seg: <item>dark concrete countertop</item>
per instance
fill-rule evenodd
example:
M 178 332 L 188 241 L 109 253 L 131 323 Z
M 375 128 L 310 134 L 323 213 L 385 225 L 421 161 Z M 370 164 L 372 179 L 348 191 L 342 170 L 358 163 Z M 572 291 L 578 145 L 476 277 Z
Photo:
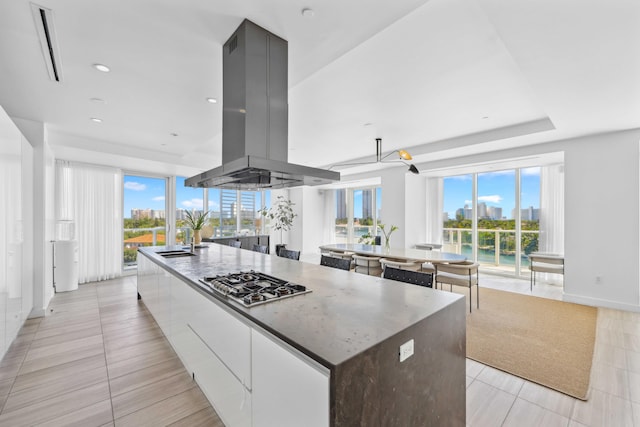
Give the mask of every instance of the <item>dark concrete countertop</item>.
M 442 310 L 464 296 L 460 295 L 308 263 L 296 261 L 236 248 L 213 244 L 205 249 L 196 249 L 197 256 L 166 259 L 154 253 L 161 250 L 182 248 L 182 246 L 168 247 L 146 247 L 138 249 L 155 263 L 191 283 L 194 288 L 202 290 L 199 278 L 232 272 L 254 270 L 307 286 L 313 292 L 249 308 L 220 296 L 208 296 L 221 302 L 254 323 L 331 369 Z

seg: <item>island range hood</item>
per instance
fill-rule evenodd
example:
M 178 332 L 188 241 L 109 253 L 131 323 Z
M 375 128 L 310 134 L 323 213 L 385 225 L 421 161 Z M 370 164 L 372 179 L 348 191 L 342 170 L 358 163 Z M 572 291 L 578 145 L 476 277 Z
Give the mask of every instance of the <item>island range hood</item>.
M 197 187 L 212 187 L 249 190 L 286 188 L 298 186 L 327 184 L 340 179 L 340 173 L 332 171 L 288 163 L 288 52 L 287 42 L 246 19 L 223 46 L 223 96 L 222 165 L 187 179 L 184 186 Z

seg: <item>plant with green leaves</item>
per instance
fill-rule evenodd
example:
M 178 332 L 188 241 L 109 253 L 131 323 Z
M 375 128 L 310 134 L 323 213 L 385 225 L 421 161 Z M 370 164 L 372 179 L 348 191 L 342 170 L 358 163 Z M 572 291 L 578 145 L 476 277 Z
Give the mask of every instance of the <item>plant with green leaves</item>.
M 265 206 L 258 210 L 261 215 L 268 218 L 273 221 L 271 227 L 275 230 L 280 230 L 280 243 L 282 243 L 283 236 L 282 233 L 291 229 L 293 225 L 293 220 L 297 215 L 293 210 L 292 206 L 296 204 L 282 196 L 278 196 L 276 200 L 269 209 Z
M 389 249 L 390 247 L 390 238 L 393 232 L 397 230 L 399 228 L 393 224 L 390 228 L 388 232 L 385 229 L 385 225 L 383 224 L 378 224 L 378 226 L 382 232 L 384 236 L 385 240 L 385 248 Z
M 375 242 L 375 237 L 368 233 L 361 235 L 358 241 L 358 243 L 368 245 L 373 245 Z
M 210 211 L 201 212 L 199 211 L 194 212 L 186 211 L 186 218 L 185 223 L 193 230 L 201 230 L 205 224 L 206 218 Z

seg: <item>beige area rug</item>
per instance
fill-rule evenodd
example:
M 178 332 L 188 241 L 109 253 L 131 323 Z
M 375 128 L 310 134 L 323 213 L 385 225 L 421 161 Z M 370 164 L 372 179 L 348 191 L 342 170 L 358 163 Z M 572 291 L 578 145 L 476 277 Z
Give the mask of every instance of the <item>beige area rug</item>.
M 576 304 L 485 288 L 480 288 L 480 309 L 476 309 L 475 288 L 473 298 L 473 312 L 467 315 L 467 357 L 582 400 L 586 400 L 589 384 L 596 330 L 597 308 Z M 468 310 L 468 288 L 466 294 Z M 459 293 L 466 289 L 458 288 Z

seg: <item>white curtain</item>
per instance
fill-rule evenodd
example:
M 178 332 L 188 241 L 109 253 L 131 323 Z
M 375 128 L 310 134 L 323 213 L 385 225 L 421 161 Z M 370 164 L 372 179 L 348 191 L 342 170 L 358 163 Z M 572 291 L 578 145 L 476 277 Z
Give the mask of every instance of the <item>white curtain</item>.
M 540 213 L 540 224 L 539 251 L 551 253 L 564 254 L 564 165 L 550 165 L 541 168 L 540 189 L 541 198 Z
M 325 227 L 323 227 L 323 242 L 326 242 L 328 244 L 332 244 L 336 243 L 335 228 L 336 211 L 335 202 L 336 198 L 335 197 L 336 190 L 326 189 L 324 192 L 324 209 Z
M 123 238 L 122 229 L 122 173 L 118 169 L 75 163 L 56 159 L 56 183 L 55 187 L 56 219 L 75 221 L 75 238 L 78 242 L 79 252 L 79 283 L 83 283 L 110 279 L 121 275 Z
M 444 209 L 443 204 L 443 179 L 434 177 L 432 178 L 427 178 L 426 183 L 426 243 L 431 243 L 442 244 L 443 238 L 443 213 Z

